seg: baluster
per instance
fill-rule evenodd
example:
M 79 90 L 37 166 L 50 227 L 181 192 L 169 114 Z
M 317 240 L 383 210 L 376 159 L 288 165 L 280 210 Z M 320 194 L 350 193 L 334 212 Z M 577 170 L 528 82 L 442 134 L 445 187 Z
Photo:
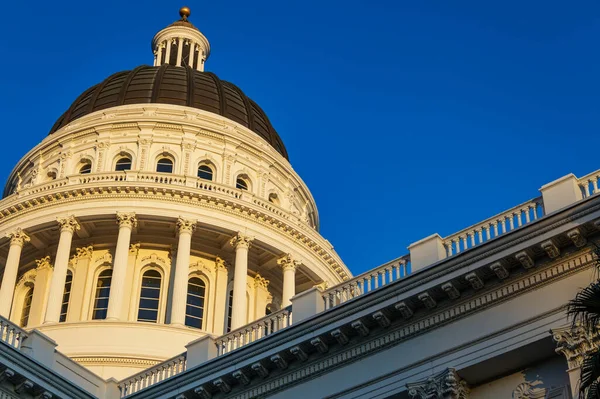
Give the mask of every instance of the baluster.
M 521 227 L 522 225 L 522 219 L 521 215 L 522 211 L 520 210 L 518 210 L 520 211 L 515 213 L 517 218 L 518 227 Z
M 374 289 L 380 288 L 379 287 L 379 273 L 375 273 L 374 275 L 375 279 Z
M 449 257 L 453 255 L 452 243 L 450 242 L 445 242 L 444 245 L 446 249 L 447 255 L 447 257 Z
M 471 247 L 474 247 L 476 245 L 475 240 L 475 231 L 468 233 L 468 237 L 469 235 L 471 239 Z
M 584 184 L 585 191 L 586 193 L 586 197 L 589 197 L 591 195 L 590 192 L 589 185 L 590 187 L 590 182 L 588 179 Z
M 591 193 L 596 194 L 598 191 L 598 175 L 597 175 L 593 177 L 592 181 L 593 187 L 593 192 Z
M 386 285 L 386 271 L 385 269 L 377 273 L 381 275 L 381 284 L 382 286 Z
M 527 208 L 526 208 L 522 210 L 525 214 L 525 223 L 530 223 L 531 219 L 530 218 L 530 210 L 528 206 Z
M 499 235 L 498 228 L 498 223 L 499 222 L 496 221 L 492 222 L 492 224 L 494 231 L 494 237 L 497 237 Z
M 491 238 L 491 224 L 491 223 L 487 225 L 489 226 L 486 226 L 486 239 L 488 242 Z
M 477 233 L 478 240 L 480 244 L 483 242 L 482 228 L 478 228 L 474 231 Z
M 452 242 L 454 243 L 455 247 L 455 253 L 458 254 L 460 253 L 460 240 L 458 239 L 453 239 Z
M 502 234 L 506 233 L 507 229 L 506 228 L 506 217 L 500 219 L 501 233 Z
M 510 229 L 511 231 L 514 230 L 514 214 L 510 214 L 512 215 L 508 217 L 509 222 L 510 226 Z

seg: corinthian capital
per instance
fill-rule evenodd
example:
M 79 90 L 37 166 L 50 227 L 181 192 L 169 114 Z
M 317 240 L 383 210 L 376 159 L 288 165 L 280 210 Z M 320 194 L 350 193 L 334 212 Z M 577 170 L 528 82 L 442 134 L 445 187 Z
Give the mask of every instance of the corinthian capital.
M 116 216 L 119 227 L 127 227 L 132 228 L 136 226 L 137 224 L 137 220 L 135 217 L 135 213 L 131 212 L 132 213 L 118 212 L 117 212 Z
M 80 229 L 80 226 L 76 219 L 73 215 L 71 215 L 64 218 L 58 218 L 57 221 L 59 224 L 61 228 L 61 232 L 65 231 L 69 231 L 72 233 Z
M 39 270 L 49 269 L 53 269 L 52 265 L 50 261 L 50 256 L 45 256 L 44 258 L 38 259 L 35 260 L 36 264 L 36 270 L 41 271 Z
M 243 233 L 238 233 L 237 235 L 233 237 L 230 241 L 230 245 L 232 245 L 235 249 L 240 248 L 249 248 L 251 243 L 254 239 L 253 237 L 248 236 L 241 234 Z
M 30 241 L 30 238 L 21 228 L 17 228 L 16 230 L 12 232 L 7 234 L 6 237 L 10 238 L 10 241 L 11 245 L 16 245 L 23 246 L 25 243 Z
M 284 270 L 282 271 L 290 270 L 295 271 L 299 265 L 301 263 L 295 260 L 294 260 L 291 254 L 285 254 L 283 255 L 277 259 L 277 264 Z
M 563 354 L 568 362 L 569 368 L 573 368 L 580 367 L 586 355 L 596 352 L 600 349 L 600 336 L 594 334 L 580 326 L 573 327 L 569 326 L 552 330 L 553 338 L 557 345 L 555 351 L 559 354 Z
M 470 391 L 465 381 L 461 379 L 453 368 L 449 368 L 436 375 L 432 376 L 418 382 L 407 384 L 409 396 L 413 399 L 445 398 L 450 399 L 467 399 Z
M 188 233 L 192 234 L 195 229 L 196 225 L 196 221 L 182 218 L 183 217 L 179 217 L 177 223 L 177 227 L 179 234 L 184 233 Z

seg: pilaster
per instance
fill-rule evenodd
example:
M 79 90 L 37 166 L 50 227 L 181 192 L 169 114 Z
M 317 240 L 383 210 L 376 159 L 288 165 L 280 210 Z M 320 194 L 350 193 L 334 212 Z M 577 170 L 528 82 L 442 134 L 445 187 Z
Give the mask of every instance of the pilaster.
M 87 288 L 88 273 L 91 267 L 91 262 L 93 251 L 93 246 L 89 245 L 90 246 L 80 247 L 75 249 L 75 254 L 71 259 L 71 264 L 73 265 L 74 271 L 71 293 L 71 298 L 78 298 L 75 300 L 70 300 L 69 308 L 67 317 L 67 321 L 74 321 L 85 320 L 87 313 L 83 313 L 84 302 L 83 299 Z M 89 287 L 90 291 L 93 288 Z
M 42 324 L 46 310 L 50 287 L 50 283 L 53 273 L 53 268 L 50 256 L 46 256 L 36 260 L 36 272 L 35 285 L 31 305 L 28 326 L 36 326 Z
M 225 333 L 225 319 L 227 311 L 226 307 L 228 292 L 227 288 L 228 280 L 228 266 L 225 260 L 219 257 L 217 257 L 215 261 L 215 268 L 216 272 L 215 275 L 216 293 L 213 308 L 213 322 L 212 333 L 219 336 Z

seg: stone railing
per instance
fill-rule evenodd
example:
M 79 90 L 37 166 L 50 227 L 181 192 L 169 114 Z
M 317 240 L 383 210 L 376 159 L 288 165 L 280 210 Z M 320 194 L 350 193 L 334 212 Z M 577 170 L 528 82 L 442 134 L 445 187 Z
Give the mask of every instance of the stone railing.
M 0 341 L 8 345 L 20 350 L 22 342 L 27 337 L 27 333 L 22 329 L 16 325 L 5 318 L 0 316 Z
M 538 197 L 521 204 L 458 232 L 443 238 L 443 241 L 447 256 L 451 256 L 483 243 L 500 235 L 513 230 L 539 218 L 544 214 L 542 197 Z
M 406 276 L 411 273 L 410 266 L 410 255 L 405 255 L 353 278 L 328 289 L 323 292 L 323 298 L 325 302 L 325 310 L 332 308 L 354 298 L 362 295 Z
M 176 375 L 186 370 L 187 356 L 187 351 L 170 359 L 169 359 L 141 372 L 126 378 L 119 383 L 118 386 L 121 398 L 128 396 L 139 391 Z
M 582 189 L 583 198 L 589 197 L 599 192 L 600 190 L 598 186 L 600 178 L 600 170 L 598 170 L 578 179 L 580 188 Z
M 220 337 L 216 340 L 217 350 L 217 356 L 223 355 L 234 350 L 284 329 L 292 324 L 292 307 L 289 306 L 285 308 L 266 316 L 236 330 L 230 332 Z

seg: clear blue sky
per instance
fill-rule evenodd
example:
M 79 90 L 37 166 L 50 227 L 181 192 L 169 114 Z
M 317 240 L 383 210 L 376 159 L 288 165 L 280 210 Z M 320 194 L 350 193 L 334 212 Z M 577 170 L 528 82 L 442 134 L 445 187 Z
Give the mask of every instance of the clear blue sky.
M 355 274 L 406 253 L 408 244 L 436 232 L 444 236 L 536 196 L 540 186 L 573 171 L 578 177 L 600 168 L 597 154 L 600 143 L 600 3 L 596 1 L 374 1 L 202 1 L 187 1 L 192 10 L 191 20 L 209 39 L 213 50 L 206 69 L 236 84 L 263 107 L 288 148 L 292 165 L 307 183 L 319 206 L 323 236 L 329 239 Z M 157 31 L 177 19 L 182 1 L 106 1 L 3 2 L 0 8 L 0 29 L 2 45 L 0 113 L 5 152 L 0 159 L 0 176 L 3 182 L 18 159 L 45 136 L 57 118 L 83 90 L 117 71 L 153 62 L 149 42 Z

